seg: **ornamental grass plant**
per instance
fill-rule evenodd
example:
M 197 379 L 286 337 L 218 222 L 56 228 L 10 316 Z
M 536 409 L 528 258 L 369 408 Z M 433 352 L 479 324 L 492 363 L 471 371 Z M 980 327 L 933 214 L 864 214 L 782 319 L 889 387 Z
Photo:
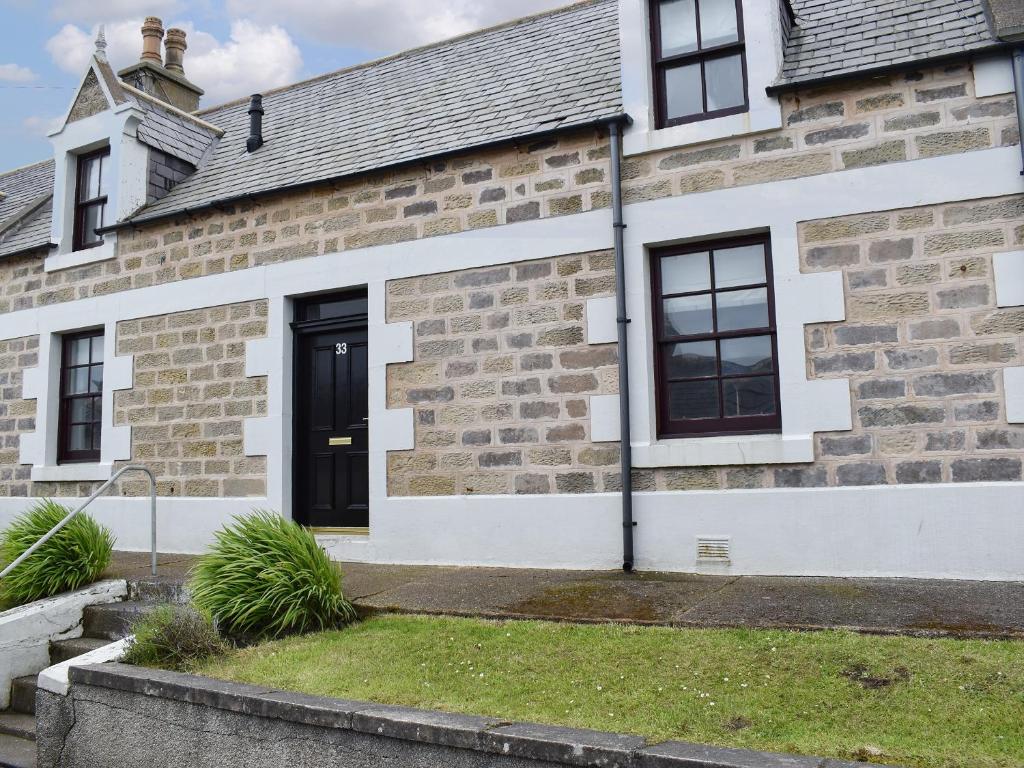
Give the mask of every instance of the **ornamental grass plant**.
M 112 532 L 85 513 L 81 513 L 0 581 L 0 609 L 13 607 L 68 591 L 79 589 L 97 580 L 110 563 L 114 540 Z M 10 526 L 0 533 L 0 569 L 11 563 L 67 516 L 69 509 L 50 500 L 41 500 L 12 522 Z
M 132 627 L 133 638 L 129 644 L 123 659 L 125 663 L 185 672 L 190 672 L 199 664 L 228 651 L 228 645 L 222 640 L 209 616 L 188 605 L 167 605 L 158 607 L 141 618 Z
M 257 511 L 248 516 L 236 517 L 233 523 L 217 533 L 211 551 L 200 557 L 191 574 L 189 589 L 195 606 L 210 615 L 222 633 L 238 639 L 277 637 L 289 634 L 315 632 L 339 627 L 356 619 L 356 611 L 342 594 L 340 569 L 316 542 L 312 533 L 294 522 L 269 511 Z

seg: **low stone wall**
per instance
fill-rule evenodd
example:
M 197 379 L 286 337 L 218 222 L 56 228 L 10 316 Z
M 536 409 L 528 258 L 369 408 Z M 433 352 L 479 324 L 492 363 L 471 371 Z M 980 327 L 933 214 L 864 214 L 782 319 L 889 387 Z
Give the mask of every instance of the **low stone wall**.
M 638 737 L 530 724 L 508 723 L 494 719 L 316 697 L 115 664 L 72 668 L 70 695 L 66 698 L 42 691 L 38 700 L 40 766 L 136 766 L 196 765 L 261 767 L 342 765 L 351 768 L 390 766 L 451 766 L 455 768 L 551 768 L 564 765 L 618 768 L 854 768 L 855 764 L 817 758 L 777 755 L 672 742 L 650 745 Z

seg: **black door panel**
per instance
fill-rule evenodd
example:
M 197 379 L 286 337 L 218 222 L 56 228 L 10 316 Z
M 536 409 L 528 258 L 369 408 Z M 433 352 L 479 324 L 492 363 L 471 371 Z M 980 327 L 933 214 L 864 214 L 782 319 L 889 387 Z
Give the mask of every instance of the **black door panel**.
M 300 332 L 297 338 L 294 455 L 295 520 L 312 527 L 368 527 L 368 456 L 367 331 L 363 328 L 338 330 L 322 329 Z

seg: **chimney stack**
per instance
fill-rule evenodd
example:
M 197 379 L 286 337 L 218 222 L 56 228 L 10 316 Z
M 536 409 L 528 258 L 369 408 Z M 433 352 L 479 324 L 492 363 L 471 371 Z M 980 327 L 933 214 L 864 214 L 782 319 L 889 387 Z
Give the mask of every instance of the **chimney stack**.
M 168 29 L 165 34 L 161 19 L 157 17 L 146 17 L 142 27 L 143 48 L 139 62 L 118 72 L 122 81 L 162 101 L 186 112 L 194 112 L 204 91 L 185 78 L 183 66 L 184 53 L 187 47 L 185 31 L 177 28 Z M 161 41 L 164 46 L 164 56 L 161 55 Z
M 164 44 L 165 48 L 165 68 L 170 71 L 184 75 L 183 62 L 184 53 L 187 47 L 185 31 L 178 28 L 172 28 L 167 30 L 166 37 Z
M 164 36 L 164 31 L 161 19 L 154 17 L 146 17 L 141 29 L 143 38 L 143 48 L 140 61 L 151 61 L 158 65 L 162 65 L 162 58 L 160 50 L 161 42 Z
M 248 111 L 250 119 L 250 127 L 249 136 L 246 143 L 247 152 L 252 153 L 258 149 L 263 145 L 262 128 L 262 118 L 265 112 L 262 105 L 262 97 L 259 93 L 251 95 L 250 107 Z

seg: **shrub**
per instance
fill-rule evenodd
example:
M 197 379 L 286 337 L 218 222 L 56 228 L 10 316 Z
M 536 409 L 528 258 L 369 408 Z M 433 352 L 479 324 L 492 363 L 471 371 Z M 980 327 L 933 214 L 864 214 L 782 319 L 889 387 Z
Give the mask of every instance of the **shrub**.
M 234 637 L 261 637 L 320 631 L 338 626 L 356 619 L 355 610 L 342 594 L 340 569 L 317 544 L 311 532 L 295 523 L 271 512 L 258 511 L 248 517 L 236 517 L 234 523 L 218 532 L 211 551 L 200 557 L 192 572 L 189 587 L 195 605 L 211 615 L 220 630 Z
M 15 606 L 64 592 L 77 589 L 96 581 L 109 564 L 114 541 L 112 532 L 84 513 L 80 513 L 53 537 L 0 581 L 0 605 Z M 63 519 L 71 510 L 50 500 L 41 500 L 14 521 L 0 536 L 0 569 L 11 563 Z
M 124 663 L 181 671 L 191 671 L 199 663 L 213 656 L 223 654 L 228 648 L 216 630 L 210 617 L 190 606 L 162 605 L 139 619 L 132 627 L 134 638 L 129 644 L 124 657 Z

